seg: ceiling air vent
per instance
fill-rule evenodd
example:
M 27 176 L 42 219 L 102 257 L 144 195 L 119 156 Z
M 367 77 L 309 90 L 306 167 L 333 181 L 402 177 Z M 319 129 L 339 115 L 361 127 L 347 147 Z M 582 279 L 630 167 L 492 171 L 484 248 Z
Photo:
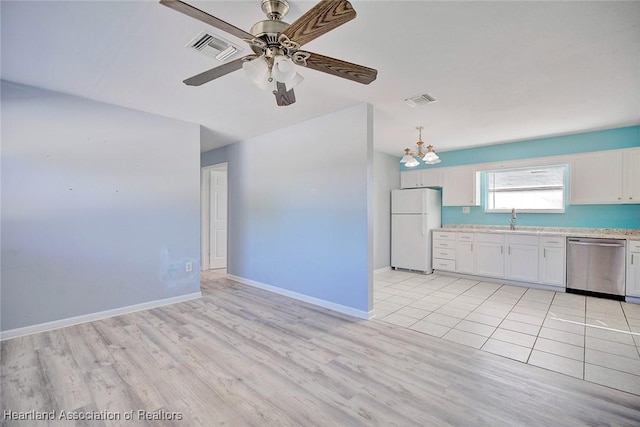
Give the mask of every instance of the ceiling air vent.
M 411 97 L 404 100 L 409 106 L 414 107 L 425 105 L 436 102 L 438 101 L 435 98 L 428 94 L 423 94 Z
M 232 43 L 225 39 L 219 36 L 206 31 L 202 31 L 185 46 L 195 50 L 202 54 L 220 61 L 224 61 L 242 51 L 241 47 Z

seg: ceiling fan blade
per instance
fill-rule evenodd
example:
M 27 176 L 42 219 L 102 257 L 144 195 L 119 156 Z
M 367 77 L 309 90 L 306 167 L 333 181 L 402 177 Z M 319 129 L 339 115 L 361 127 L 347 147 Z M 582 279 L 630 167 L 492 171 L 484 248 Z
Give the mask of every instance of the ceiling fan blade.
M 254 39 L 253 35 L 230 24 L 205 12 L 179 0 L 160 0 L 160 4 L 182 13 L 212 26 L 244 40 L 249 39 Z
M 309 56 L 306 60 L 306 65 L 302 63 L 296 63 L 308 68 L 323 72 L 360 83 L 364 84 L 368 84 L 375 80 L 377 76 L 377 70 L 318 54 L 309 52 Z
M 198 86 L 223 76 L 237 70 L 242 69 L 243 63 L 251 58 L 255 57 L 255 55 L 249 55 L 221 65 L 189 78 L 183 81 L 186 85 L 193 86 Z
M 355 18 L 357 14 L 348 0 L 322 0 L 290 25 L 282 34 L 301 46 L 339 26 Z
M 290 105 L 296 102 L 295 95 L 293 89 L 287 91 L 285 83 L 277 82 L 277 89 L 274 93 L 276 100 L 278 106 L 285 106 Z

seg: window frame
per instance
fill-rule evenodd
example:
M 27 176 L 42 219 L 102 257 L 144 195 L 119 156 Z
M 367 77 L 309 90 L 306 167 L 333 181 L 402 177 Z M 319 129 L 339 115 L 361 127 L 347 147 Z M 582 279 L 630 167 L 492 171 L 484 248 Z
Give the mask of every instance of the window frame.
M 548 164 L 532 166 L 515 167 L 509 168 L 487 170 L 483 171 L 484 185 L 482 197 L 484 202 L 484 212 L 489 214 L 496 213 L 511 213 L 512 208 L 515 208 L 516 213 L 565 213 L 567 204 L 568 180 L 568 164 L 560 163 L 562 164 Z M 547 169 L 548 168 L 563 168 L 562 186 L 556 186 L 557 189 L 562 189 L 562 208 L 558 209 L 527 209 L 515 207 L 511 208 L 499 209 L 493 209 L 489 208 L 489 200 L 491 192 L 489 188 L 489 174 L 492 173 L 514 171 Z M 502 190 L 502 192 L 515 191 L 527 191 L 525 190 L 510 190 Z M 531 190 L 542 189 L 546 187 L 532 187 Z

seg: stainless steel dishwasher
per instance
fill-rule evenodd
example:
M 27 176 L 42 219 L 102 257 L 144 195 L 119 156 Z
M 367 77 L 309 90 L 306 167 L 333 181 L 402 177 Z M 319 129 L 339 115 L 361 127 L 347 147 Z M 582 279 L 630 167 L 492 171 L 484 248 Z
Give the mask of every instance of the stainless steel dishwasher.
M 618 299 L 624 298 L 625 292 L 625 240 L 615 239 L 587 238 L 568 238 L 567 253 L 567 291 L 576 291 L 580 293 L 612 297 Z

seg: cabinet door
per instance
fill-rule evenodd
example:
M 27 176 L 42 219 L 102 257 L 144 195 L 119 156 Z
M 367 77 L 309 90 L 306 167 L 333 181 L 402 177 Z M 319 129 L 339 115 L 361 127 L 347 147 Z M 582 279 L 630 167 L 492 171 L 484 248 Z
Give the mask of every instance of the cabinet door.
M 506 269 L 506 278 L 513 280 L 533 283 L 538 281 L 538 246 L 513 244 L 509 244 L 507 248 L 507 253 L 505 269 Z
M 401 189 L 410 188 L 415 188 L 422 187 L 421 178 L 421 171 L 411 171 L 407 172 L 401 172 Z
M 456 272 L 470 274 L 475 274 L 474 263 L 473 242 L 465 241 L 458 241 L 456 249 Z
M 600 152 L 576 156 L 571 160 L 570 169 L 570 204 L 607 204 L 623 202 L 623 153 L 620 151 Z
M 421 171 L 421 183 L 423 187 L 440 187 L 442 186 L 440 169 L 429 169 Z
M 477 249 L 475 253 L 476 265 L 476 274 L 481 276 L 496 277 L 504 277 L 504 243 L 484 242 L 476 242 Z
M 464 166 L 460 167 L 443 168 L 443 180 L 442 184 L 443 192 L 443 206 L 475 206 L 479 205 L 479 182 L 475 167 Z
M 640 203 L 640 149 L 636 149 L 634 150 L 629 150 L 625 153 L 624 158 L 625 187 L 624 202 L 627 203 Z
M 627 266 L 626 289 L 626 296 L 640 297 L 640 252 L 629 251 L 627 258 Z M 640 242 L 628 242 L 632 245 L 640 246 Z
M 553 285 L 564 286 L 566 285 L 565 263 L 565 247 L 551 246 L 544 246 L 540 248 L 540 270 L 539 274 L 540 278 L 540 283 Z

